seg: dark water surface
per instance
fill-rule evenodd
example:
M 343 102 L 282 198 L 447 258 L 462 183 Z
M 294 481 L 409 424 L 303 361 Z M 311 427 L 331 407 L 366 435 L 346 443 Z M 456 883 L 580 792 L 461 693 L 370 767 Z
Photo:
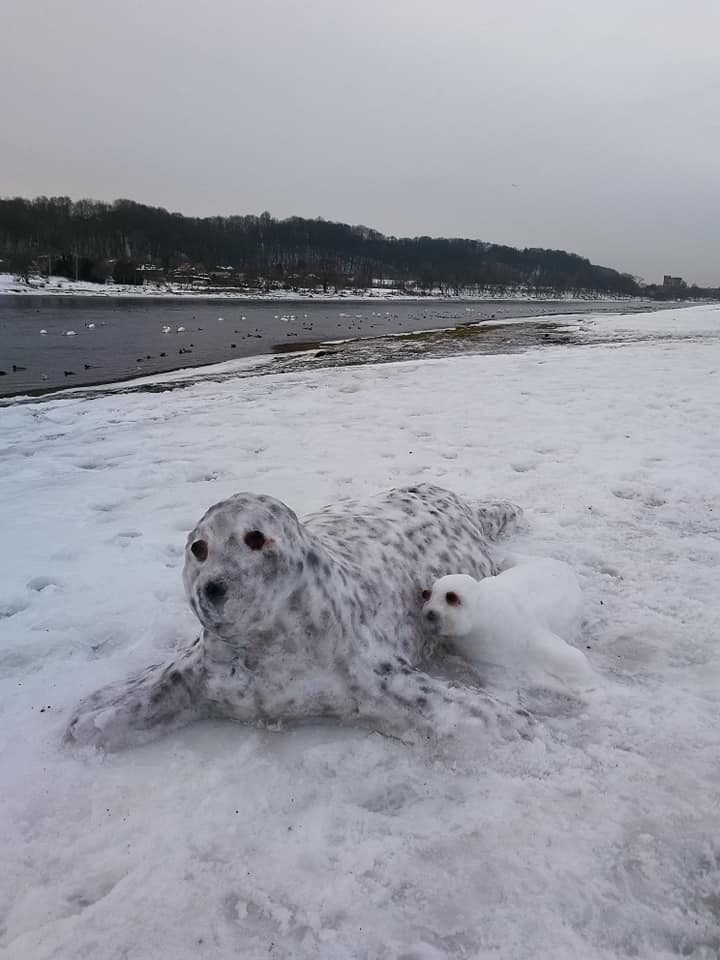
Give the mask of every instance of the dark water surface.
M 0 298 L 0 396 L 124 380 L 142 375 L 226 361 L 235 358 L 285 352 L 335 339 L 377 337 L 387 334 L 456 326 L 481 321 L 575 313 L 635 312 L 657 308 L 657 304 L 638 301 L 627 302 L 427 301 L 404 302 L 368 301 L 258 303 L 250 301 L 96 299 L 6 295 Z

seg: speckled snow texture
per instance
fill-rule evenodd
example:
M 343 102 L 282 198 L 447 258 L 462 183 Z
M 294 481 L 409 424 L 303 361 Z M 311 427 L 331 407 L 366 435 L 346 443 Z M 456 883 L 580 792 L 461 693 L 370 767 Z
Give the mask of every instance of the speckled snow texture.
M 86 699 L 68 725 L 69 742 L 116 748 L 177 727 L 197 716 L 223 717 L 244 722 L 270 724 L 326 719 L 361 723 L 380 732 L 407 739 L 445 735 L 464 717 L 499 722 L 504 733 L 526 726 L 523 713 L 455 683 L 444 682 L 417 668 L 429 650 L 420 615 L 422 585 L 459 565 L 481 579 L 498 571 L 489 544 L 521 515 L 514 504 L 471 502 L 435 485 L 424 484 L 390 491 L 365 502 L 351 501 L 329 507 L 301 522 L 287 505 L 271 497 L 243 492 L 212 506 L 187 538 L 184 578 L 187 597 L 203 628 L 202 636 L 169 664 L 151 667 L 124 684 L 115 684 Z

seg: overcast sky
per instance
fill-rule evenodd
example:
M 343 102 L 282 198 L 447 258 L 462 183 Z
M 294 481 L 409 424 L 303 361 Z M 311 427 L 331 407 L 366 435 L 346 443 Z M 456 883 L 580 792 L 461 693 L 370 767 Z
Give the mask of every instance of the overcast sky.
M 671 271 L 699 283 L 720 283 L 720 0 L 268 0 L 1 0 L 0 19 L 0 195 L 65 195 L 103 199 L 126 197 L 195 215 L 269 212 L 278 217 L 299 215 L 366 224 L 393 235 L 459 235 L 515 245 L 563 248 L 654 281 Z

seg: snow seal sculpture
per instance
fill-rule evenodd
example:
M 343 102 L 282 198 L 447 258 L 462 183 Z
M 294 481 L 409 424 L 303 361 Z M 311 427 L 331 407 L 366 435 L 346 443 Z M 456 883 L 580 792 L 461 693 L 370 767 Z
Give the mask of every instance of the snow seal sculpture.
M 190 605 L 204 628 L 200 637 L 170 663 L 155 665 L 126 682 L 105 688 L 81 703 L 67 730 L 68 741 L 114 749 L 149 739 L 201 717 L 222 717 L 249 723 L 272 725 L 326 718 L 364 726 L 405 740 L 449 733 L 460 720 L 475 718 L 514 736 L 527 722 L 511 707 L 494 702 L 487 694 L 430 675 L 419 666 L 428 653 L 428 637 L 421 627 L 421 588 L 452 569 L 465 569 L 479 579 L 497 572 L 490 545 L 520 514 L 519 508 L 507 502 L 466 501 L 446 490 L 426 484 L 390 491 L 364 503 L 351 501 L 328 507 L 301 522 L 290 508 L 269 496 L 240 493 L 211 507 L 188 537 L 183 580 Z
M 568 684 L 589 683 L 595 678 L 583 651 L 567 642 L 578 632 L 583 604 L 582 590 L 573 569 L 565 563 L 551 559 L 535 559 L 519 563 L 497 575 L 478 580 L 464 574 L 446 575 L 434 583 L 431 589 L 423 592 L 423 616 L 439 637 L 450 638 L 455 649 L 470 661 L 508 669 L 517 680 L 529 679 L 541 683 L 546 679 Z

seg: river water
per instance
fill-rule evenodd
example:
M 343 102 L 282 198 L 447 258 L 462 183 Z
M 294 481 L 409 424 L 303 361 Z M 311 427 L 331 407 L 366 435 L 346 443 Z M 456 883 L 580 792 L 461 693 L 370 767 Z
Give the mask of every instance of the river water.
M 0 395 L 12 395 L 123 380 L 142 375 L 226 361 L 230 359 L 298 350 L 330 340 L 371 337 L 492 320 L 576 313 L 624 312 L 653 309 L 658 304 L 597 302 L 457 301 L 371 302 L 367 301 L 258 303 L 249 301 L 96 299 L 6 295 L 0 298 Z

